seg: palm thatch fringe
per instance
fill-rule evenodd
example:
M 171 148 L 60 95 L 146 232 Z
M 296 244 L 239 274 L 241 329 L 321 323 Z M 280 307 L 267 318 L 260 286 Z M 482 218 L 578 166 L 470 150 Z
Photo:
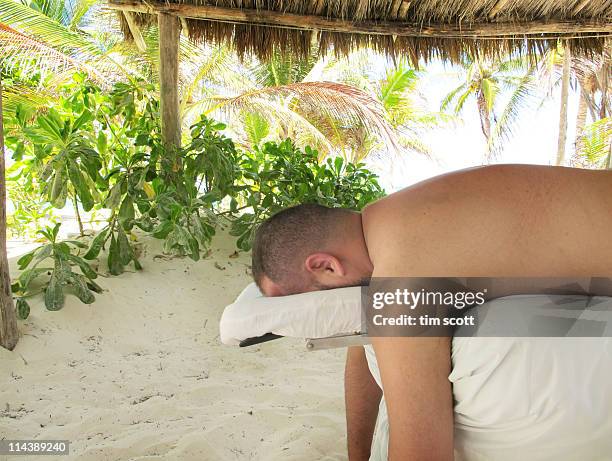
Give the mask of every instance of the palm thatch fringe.
M 438 0 L 323 0 L 308 2 L 293 0 L 219 0 L 211 2 L 197 0 L 193 1 L 165 1 L 167 5 L 198 5 L 236 10 L 238 22 L 200 19 L 186 19 L 189 36 L 195 41 L 231 45 L 240 56 L 254 55 L 265 61 L 278 52 L 304 57 L 308 55 L 314 41 L 318 42 L 320 54 L 331 53 L 345 55 L 356 49 L 367 46 L 393 57 L 406 56 L 414 62 L 436 58 L 457 61 L 464 52 L 487 58 L 513 53 L 535 57 L 558 46 L 559 40 L 572 50 L 572 55 L 590 57 L 600 54 L 610 33 L 609 28 L 599 32 L 580 31 L 580 25 L 596 20 L 604 24 L 612 24 L 612 0 L 515 0 L 511 1 L 493 0 L 449 0 L 442 2 Z M 348 21 L 353 23 L 391 21 L 394 25 L 415 24 L 427 28 L 435 25 L 461 27 L 480 25 L 498 27 L 505 32 L 497 37 L 478 38 L 451 36 L 441 33 L 425 37 L 401 36 L 314 30 L 301 24 L 290 27 L 281 27 L 277 25 L 245 23 L 240 13 L 249 12 L 285 13 L 306 16 Z M 558 21 L 575 24 L 577 32 L 556 32 L 524 35 L 520 27 L 533 21 Z M 155 18 L 151 15 L 138 14 L 139 25 L 151 24 Z M 125 37 L 130 38 L 129 28 L 124 24 Z M 145 6 L 149 3 L 136 0 L 133 4 Z M 507 33 L 516 24 L 516 35 Z

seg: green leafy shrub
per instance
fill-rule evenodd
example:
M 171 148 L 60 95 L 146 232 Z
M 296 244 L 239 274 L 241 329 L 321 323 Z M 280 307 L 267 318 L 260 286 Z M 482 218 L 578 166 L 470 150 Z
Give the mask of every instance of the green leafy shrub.
M 164 239 L 164 251 L 182 255 L 186 255 L 195 260 L 200 259 L 200 251 L 208 246 L 215 232 L 216 220 L 215 210 L 225 197 L 233 195 L 237 192 L 235 182 L 240 176 L 238 165 L 238 153 L 232 140 L 218 132 L 224 129 L 225 125 L 203 117 L 191 127 L 191 141 L 181 152 L 180 174 L 176 174 L 172 181 L 159 177 L 152 182 L 152 196 L 147 208 L 140 207 L 141 217 L 136 222 L 139 227 L 150 232 L 154 237 Z
M 16 307 L 19 317 L 23 319 L 28 317 L 30 308 L 26 298 L 37 293 L 31 289 L 32 283 L 42 275 L 47 275 L 46 281 L 43 285 L 44 299 L 46 309 L 54 311 L 63 308 L 65 297 L 65 289 L 69 288 L 83 303 L 90 304 L 95 300 L 94 292 L 101 292 L 102 288 L 93 281 L 97 278 L 97 273 L 78 253 L 79 249 L 87 248 L 85 244 L 76 240 L 56 241 L 60 224 L 56 224 L 53 228 L 48 227 L 38 232 L 49 242 L 20 257 L 17 263 L 21 273 L 12 287 L 13 292 L 17 297 Z M 79 272 L 72 271 L 78 267 Z
M 271 215 L 284 208 L 302 203 L 316 203 L 330 207 L 342 207 L 354 210 L 360 210 L 369 203 L 383 196 L 384 192 L 378 183 L 376 175 L 365 168 L 364 164 L 354 164 L 345 162 L 341 157 L 329 158 L 325 163 L 319 164 L 317 151 L 307 147 L 302 151 L 288 139 L 279 144 L 269 142 L 249 153 L 245 153 L 241 158 L 240 165 L 245 186 L 238 192 L 246 206 L 250 209 L 234 221 L 231 230 L 231 234 L 238 237 L 237 246 L 244 251 L 250 249 L 252 238 L 257 225 Z
M 109 274 L 120 275 L 130 263 L 138 270 L 141 266 L 133 244 L 135 227 L 163 241 L 164 251 L 198 260 L 202 251 L 208 249 L 220 217 L 231 220 L 231 234 L 237 237 L 237 246 L 244 251 L 250 249 L 253 233 L 261 221 L 283 208 L 301 203 L 314 202 L 333 207 L 343 207 L 358 210 L 384 195 L 375 175 L 360 164 L 347 163 L 340 157 L 319 164 L 317 151 L 307 147 L 302 151 L 288 139 L 281 143 L 262 143 L 262 136 L 252 150 L 238 149 L 232 140 L 223 134 L 224 125 L 202 116 L 191 128 L 185 147 L 174 153 L 165 152 L 161 142 L 159 120 L 159 106 L 153 86 L 140 81 L 116 84 L 109 94 L 78 76 L 45 111 L 34 115 L 19 105 L 10 118 L 7 145 L 13 154 L 12 180 L 33 198 L 44 199 L 53 207 L 62 208 L 71 200 L 80 224 L 79 209 L 104 215 L 105 223 L 82 256 L 77 252 L 85 245 L 79 241 L 56 242 L 58 226 L 40 231 L 50 242 L 19 259 L 19 266 L 23 271 L 14 286 L 20 315 L 25 318 L 29 310 L 26 298 L 32 295 L 30 282 L 47 272 L 48 278 L 44 290 L 47 309 L 57 310 L 63 305 L 64 289 L 69 288 L 84 302 L 93 302 L 93 293 L 100 288 L 93 282 L 97 274 L 87 262 L 97 258 L 105 250 Z M 52 267 L 41 267 L 42 261 L 53 261 Z M 72 271 L 73 266 L 80 268 L 80 273 Z

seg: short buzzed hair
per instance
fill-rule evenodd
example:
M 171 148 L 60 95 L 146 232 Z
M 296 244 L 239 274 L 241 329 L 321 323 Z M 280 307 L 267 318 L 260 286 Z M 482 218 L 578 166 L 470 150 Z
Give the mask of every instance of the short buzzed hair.
M 300 266 L 309 254 L 324 250 L 331 238 L 338 237 L 336 229 L 341 216 L 352 212 L 341 208 L 330 208 L 316 204 L 302 204 L 285 209 L 275 214 L 262 223 L 256 231 L 252 251 L 252 269 L 254 280 L 261 289 L 261 279 L 266 276 L 274 282 L 298 289 L 305 282 L 295 278 L 300 270 Z

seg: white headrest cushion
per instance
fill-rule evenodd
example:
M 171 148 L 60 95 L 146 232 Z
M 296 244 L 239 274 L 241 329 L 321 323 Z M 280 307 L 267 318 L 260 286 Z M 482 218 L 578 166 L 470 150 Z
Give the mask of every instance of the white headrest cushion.
M 261 336 L 267 333 L 300 338 L 321 338 L 343 333 L 359 332 L 361 328 L 361 287 L 340 288 L 279 297 L 264 297 L 255 284 L 251 283 L 243 290 L 234 303 L 225 308 L 220 323 L 220 337 L 224 344 L 235 345 L 244 339 Z

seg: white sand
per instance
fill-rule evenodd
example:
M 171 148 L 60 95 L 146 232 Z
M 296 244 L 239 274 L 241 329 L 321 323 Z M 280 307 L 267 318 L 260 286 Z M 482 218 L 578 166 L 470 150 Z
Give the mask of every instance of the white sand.
M 142 272 L 130 272 L 117 277 L 97 278 L 106 291 L 89 306 L 68 295 L 65 307 L 59 312 L 46 312 L 40 298 L 33 299 L 30 319 L 19 324 L 23 335 L 15 351 L 0 350 L 0 438 L 70 439 L 70 457 L 46 457 L 42 459 L 101 460 L 346 460 L 342 382 L 344 350 L 306 352 L 303 341 L 286 339 L 244 349 L 220 345 L 217 326 L 222 310 L 248 282 L 248 254 L 230 259 L 235 243 L 224 234 L 215 239 L 211 256 L 203 260 L 153 258 L 161 253 L 159 242 L 147 240 Z M 9 459 L 41 459 L 21 456 Z M 12 276 L 17 274 L 12 260 Z

